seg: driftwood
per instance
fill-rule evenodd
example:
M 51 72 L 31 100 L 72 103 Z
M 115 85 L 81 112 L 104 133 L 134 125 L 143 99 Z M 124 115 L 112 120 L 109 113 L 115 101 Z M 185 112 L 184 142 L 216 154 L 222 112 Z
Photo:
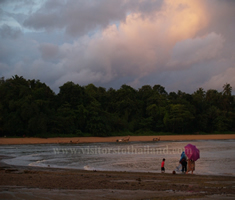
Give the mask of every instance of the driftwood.
M 130 136 L 120 139 L 116 140 L 116 142 L 129 142 Z
M 160 137 L 158 138 L 153 138 L 153 141 L 160 141 Z

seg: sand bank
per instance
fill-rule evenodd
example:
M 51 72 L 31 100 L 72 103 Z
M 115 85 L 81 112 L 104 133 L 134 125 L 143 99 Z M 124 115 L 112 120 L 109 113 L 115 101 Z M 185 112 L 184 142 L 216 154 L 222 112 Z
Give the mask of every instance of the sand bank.
M 115 137 L 83 137 L 63 138 L 46 138 L 48 139 L 40 138 L 0 138 L 0 145 L 15 144 L 42 144 L 63 143 L 89 143 L 110 142 L 116 142 L 116 140 L 124 138 L 119 136 Z M 188 140 L 218 140 L 235 139 L 235 134 L 223 134 L 221 135 L 175 135 L 163 136 L 165 135 L 159 136 L 132 136 L 130 137 L 130 141 L 153 141 L 153 138 L 160 138 L 161 141 L 178 141 L 183 140 L 181 141 Z

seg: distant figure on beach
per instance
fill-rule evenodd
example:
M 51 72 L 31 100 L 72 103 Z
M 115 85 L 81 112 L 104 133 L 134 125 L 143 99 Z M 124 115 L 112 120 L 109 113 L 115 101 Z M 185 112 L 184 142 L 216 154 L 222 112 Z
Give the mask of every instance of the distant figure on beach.
M 160 137 L 158 138 L 153 138 L 153 141 L 160 141 Z
M 181 157 L 179 163 L 181 163 L 182 167 L 182 170 L 180 171 L 185 172 L 187 171 L 187 158 L 184 151 L 183 151 L 181 155 Z
M 79 143 L 79 138 L 78 140 L 74 142 L 73 142 L 71 139 L 70 144 L 75 144 Z
M 129 142 L 130 138 L 130 136 L 120 139 L 116 140 L 116 142 Z
M 188 162 L 188 164 L 186 173 L 187 175 L 189 171 L 190 172 L 191 170 L 192 175 L 194 170 L 195 172 L 195 161 L 189 159 Z
M 161 173 L 164 173 L 165 171 L 164 164 L 165 166 L 165 158 L 163 158 L 161 165 Z

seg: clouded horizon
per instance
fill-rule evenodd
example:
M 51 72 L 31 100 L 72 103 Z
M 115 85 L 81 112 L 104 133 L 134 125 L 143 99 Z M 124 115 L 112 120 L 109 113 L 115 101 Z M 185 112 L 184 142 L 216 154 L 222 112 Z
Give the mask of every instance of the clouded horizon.
M 60 86 L 69 81 L 76 83 L 83 86 L 92 83 L 97 86 L 119 89 L 121 85 L 126 84 L 138 89 L 145 85 L 162 85 L 168 92 L 180 90 L 184 92 L 191 93 L 201 87 L 205 90 L 212 89 L 222 91 L 224 84 L 229 83 L 233 88 L 233 95 L 235 91 L 235 1 L 231 0 L 118 0 L 33 0 L 29 1 L 25 0 L 0 0 L 0 77 L 10 78 L 15 75 L 22 76 L 27 79 L 37 79 L 44 82 L 57 93 Z

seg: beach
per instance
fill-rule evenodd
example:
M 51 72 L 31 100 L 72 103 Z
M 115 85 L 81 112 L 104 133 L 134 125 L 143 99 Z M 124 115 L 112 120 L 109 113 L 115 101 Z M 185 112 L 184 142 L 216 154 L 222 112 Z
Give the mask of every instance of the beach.
M 122 136 L 116 136 L 114 137 L 87 137 L 59 138 L 26 138 L 28 137 L 22 138 L 0 138 L 0 145 L 19 144 L 40 144 L 71 143 L 90 143 L 111 142 L 115 142 L 120 139 L 125 138 Z M 153 141 L 153 138 L 160 138 L 160 141 L 176 141 L 183 140 L 181 141 L 192 140 L 220 140 L 235 139 L 235 134 L 225 134 L 221 135 L 172 135 L 144 136 L 130 136 L 130 141 Z
M 197 199 L 203 199 L 206 197 L 209 199 L 235 199 L 235 192 L 234 188 L 235 184 L 235 177 L 221 176 L 206 176 L 187 174 L 177 174 L 145 173 L 113 172 L 86 171 L 80 170 L 72 170 L 45 168 L 22 167 L 12 166 L 8 166 L 1 162 L 0 173 L 0 199 L 31 199 L 32 197 L 36 200 L 41 199 L 121 199 L 155 199 L 159 198 L 164 199 L 188 199 L 192 198 Z
M 53 168 L 49 166 L 45 167 L 21 166 L 10 165 L 0 161 L 0 199 L 32 199 L 36 200 L 43 199 L 130 199 L 206 199 L 235 199 L 235 176 L 229 176 L 187 174 L 157 173 L 104 171 L 95 170 L 85 171 L 87 170 Z M 123 137 L 114 137 L 100 138 L 96 137 L 80 138 L 50 138 L 46 139 L 38 138 L 0 138 L 0 144 L 8 145 L 11 144 L 33 144 L 68 143 L 71 141 L 82 143 L 101 142 L 113 142 Z M 235 135 L 183 135 L 181 136 L 160 136 L 161 141 L 188 140 L 222 140 L 235 139 Z M 150 141 L 158 136 L 131 136 L 129 141 Z M 0 159 L 6 159 L 8 155 L 1 155 Z

